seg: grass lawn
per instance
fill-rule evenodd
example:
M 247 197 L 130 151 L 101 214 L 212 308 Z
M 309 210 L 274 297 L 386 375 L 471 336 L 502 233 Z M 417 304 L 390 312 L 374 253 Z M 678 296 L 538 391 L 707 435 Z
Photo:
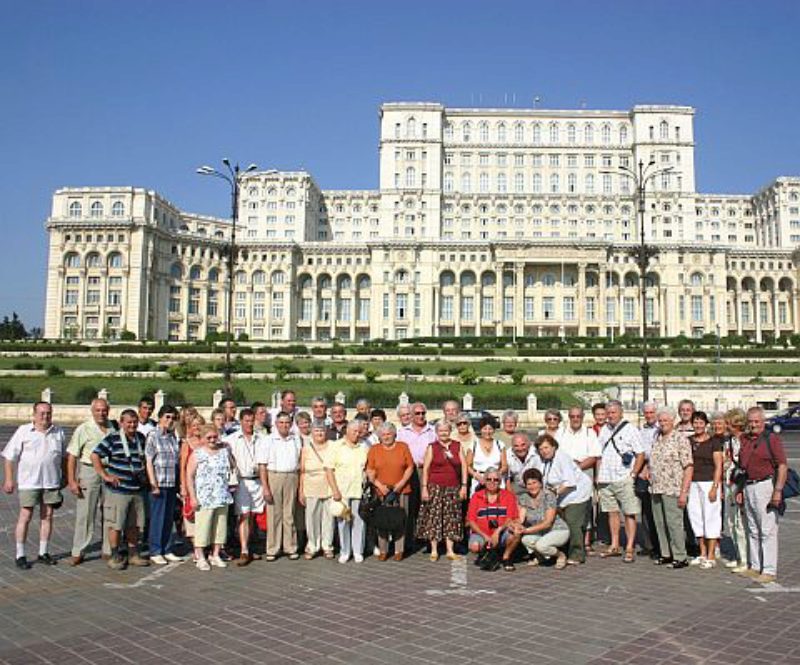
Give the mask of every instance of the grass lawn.
M 334 361 L 317 358 L 283 359 L 302 372 L 316 372 L 319 366 L 327 374 L 333 371 L 342 374 L 353 368 L 378 370 L 383 374 L 401 374 L 403 368 L 417 368 L 426 374 L 434 375 L 443 370 L 457 370 L 464 367 L 475 368 L 481 376 L 495 376 L 504 368 L 524 368 L 527 374 L 548 376 L 571 375 L 577 370 L 590 369 L 594 372 L 635 376 L 639 374 L 639 359 L 631 358 L 611 362 L 590 360 L 585 361 L 555 360 L 548 362 L 537 359 L 521 361 L 494 359 L 465 362 L 442 361 L 423 357 L 400 360 L 368 360 L 356 357 L 341 361 Z M 56 365 L 64 369 L 110 371 L 132 369 L 132 365 L 148 365 L 154 371 L 160 363 L 175 362 L 175 358 L 161 356 L 141 359 L 59 357 L 55 358 L 22 358 L 0 357 L 0 369 L 11 369 L 21 363 L 37 363 L 43 366 Z M 753 377 L 759 372 L 764 376 L 794 376 L 800 372 L 796 363 L 761 362 L 757 361 L 736 362 L 723 360 L 720 366 L 720 375 L 724 377 Z M 672 361 L 655 359 L 651 363 L 653 377 L 684 376 L 715 376 L 716 368 L 714 361 Z M 188 362 L 203 371 L 210 371 L 214 365 L 223 361 L 221 357 L 198 356 Z M 270 359 L 247 360 L 255 372 L 274 372 L 278 361 Z

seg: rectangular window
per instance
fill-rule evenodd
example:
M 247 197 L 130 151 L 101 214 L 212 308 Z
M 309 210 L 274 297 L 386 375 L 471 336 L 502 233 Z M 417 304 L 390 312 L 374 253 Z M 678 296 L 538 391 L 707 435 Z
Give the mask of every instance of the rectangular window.
M 461 320 L 472 321 L 474 320 L 474 297 L 470 296 L 463 296 L 461 300 Z
M 188 312 L 190 314 L 199 314 L 200 304 L 200 288 L 190 288 L 189 292 L 190 296 Z
M 358 322 L 365 322 L 369 321 L 370 299 L 366 298 L 358 298 Z
M 686 316 L 685 309 L 685 296 L 679 296 L 679 320 L 684 321 Z
M 300 317 L 300 321 L 311 321 L 313 312 L 312 307 L 312 298 L 301 298 Z
M 408 316 L 408 298 L 407 294 L 396 294 L 395 305 L 396 303 L 396 318 L 400 320 L 405 320 Z
M 217 291 L 208 291 L 207 310 L 207 316 L 217 316 L 218 312 L 218 308 Z
M 544 320 L 551 320 L 555 319 L 555 313 L 554 298 L 549 296 L 543 298 L 542 308 L 543 316 Z
M 605 305 L 606 314 L 605 318 L 607 323 L 612 324 L 616 322 L 616 299 L 613 297 L 607 297 Z
M 635 319 L 635 299 L 632 297 L 624 297 L 623 302 L 623 315 L 625 323 L 632 323 Z
M 778 302 L 778 320 L 780 325 L 786 325 L 788 320 L 787 315 L 787 303 L 783 302 Z
M 759 305 L 759 315 L 760 321 L 762 325 L 768 323 L 768 303 L 762 301 Z
M 319 317 L 321 321 L 328 322 L 331 320 L 332 306 L 332 302 L 330 298 L 322 298 L 320 301 L 320 308 Z
M 751 323 L 751 310 L 749 302 L 741 302 L 741 315 L 742 323 L 748 325 Z
M 177 286 L 170 286 L 169 313 L 180 313 L 181 287 Z
M 390 311 L 389 294 L 383 294 L 383 298 L 382 315 L 384 320 L 388 320 L 390 316 Z
M 351 299 L 343 299 L 338 302 L 339 311 L 337 317 L 338 321 L 346 322 L 350 322 L 351 318 Z
M 596 306 L 594 297 L 588 297 L 585 302 L 585 312 L 587 321 L 595 321 L 596 317 Z
M 64 302 L 65 305 L 77 305 L 78 301 L 78 290 L 73 289 L 69 289 L 65 291 Z
M 441 319 L 448 321 L 453 321 L 453 308 L 454 296 L 443 296 L 441 299 Z
M 494 321 L 494 300 L 493 296 L 483 296 L 481 299 L 481 319 L 484 321 Z
M 98 305 L 100 302 L 100 289 L 88 289 L 86 292 L 86 305 Z
M 506 322 L 510 322 L 514 320 L 514 297 L 505 296 L 503 299 L 503 320 Z
M 645 316 L 647 325 L 650 325 L 654 323 L 655 319 L 654 313 L 655 309 L 655 303 L 653 298 L 647 298 L 645 302 Z
M 691 315 L 693 323 L 703 323 L 703 307 L 702 296 L 691 296 Z
M 414 317 L 418 320 L 421 316 L 421 294 L 415 292 L 414 297 Z M 415 277 L 420 274 L 416 272 Z
M 524 316 L 525 321 L 531 321 L 535 318 L 534 309 L 534 297 L 527 296 L 523 298 Z
M 575 317 L 575 301 L 574 297 L 568 296 L 563 298 L 563 319 L 566 321 L 574 321 Z
M 107 306 L 117 306 L 121 305 L 121 291 L 114 289 L 116 290 L 109 290 L 107 296 Z
M 235 293 L 234 312 L 234 317 L 238 319 L 242 319 L 246 318 L 246 310 L 247 294 L 243 292 Z

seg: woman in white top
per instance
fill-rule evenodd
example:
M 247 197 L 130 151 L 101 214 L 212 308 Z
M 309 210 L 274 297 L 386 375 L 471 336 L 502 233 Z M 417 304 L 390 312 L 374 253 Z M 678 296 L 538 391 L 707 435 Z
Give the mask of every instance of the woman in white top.
M 556 439 L 547 433 L 537 438 L 534 445 L 541 460 L 540 468 L 544 486 L 556 494 L 559 512 L 570 529 L 568 564 L 585 563 L 584 541 L 587 509 L 592 495 L 592 483 L 568 453 L 558 450 L 559 445 Z
M 471 449 L 467 451 L 466 457 L 469 475 L 472 477 L 470 495 L 482 488 L 485 482 L 484 473 L 490 468 L 498 469 L 501 477 L 501 483 L 504 487 L 504 480 L 507 474 L 508 467 L 505 446 L 495 436 L 495 420 L 490 416 L 484 416 L 479 423 L 480 436 L 475 441 Z

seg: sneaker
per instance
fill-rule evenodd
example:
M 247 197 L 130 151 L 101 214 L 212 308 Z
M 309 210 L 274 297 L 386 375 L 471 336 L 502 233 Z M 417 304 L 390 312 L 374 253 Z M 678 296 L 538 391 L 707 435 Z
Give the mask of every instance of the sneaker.
M 375 546 L 373 550 L 373 556 L 379 556 L 381 552 L 378 546 Z
M 288 555 L 288 559 L 294 561 L 294 560 L 298 560 L 300 557 L 300 555 L 299 554 L 295 552 Z
M 735 560 L 727 560 L 724 564 L 726 568 L 730 569 L 734 569 L 740 567 L 740 563 Z
M 690 561 L 684 560 L 674 560 L 669 566 L 670 568 L 675 569 L 681 569 L 692 565 Z
M 149 559 L 143 558 L 138 552 L 134 552 L 129 554 L 128 560 L 128 564 L 132 566 L 139 567 L 147 567 L 151 565 Z
M 706 561 L 705 557 L 698 556 L 693 558 L 692 558 L 688 561 L 688 565 L 693 566 L 697 566 L 701 565 L 704 561 Z
M 15 563 L 16 567 L 22 570 L 28 570 L 31 568 L 31 564 L 27 560 L 25 556 L 16 558 Z
M 169 562 L 164 556 L 160 555 L 154 555 L 150 557 L 151 563 L 158 565 L 167 565 Z
M 123 570 L 127 567 L 128 563 L 126 559 L 120 555 L 110 557 L 107 561 L 107 565 L 110 569 L 115 570 Z
M 220 552 L 219 557 L 222 561 L 227 562 L 232 561 L 234 558 L 223 549 Z
M 172 563 L 184 562 L 186 559 L 186 557 L 183 557 L 170 552 L 164 555 L 167 562 Z
M 211 566 L 219 568 L 227 568 L 228 564 L 219 556 L 211 556 L 208 560 Z
M 208 561 L 205 558 L 196 560 L 196 566 L 198 570 L 203 571 L 210 571 L 211 567 Z
M 717 566 L 717 562 L 715 560 L 711 559 L 707 559 L 703 561 L 699 564 L 700 569 L 711 569 L 716 567 Z
M 747 570 L 749 570 L 748 566 L 745 564 L 737 564 L 736 567 L 732 568 L 730 572 L 737 574 L 742 574 L 746 573 Z
M 57 564 L 56 559 L 52 557 L 48 552 L 37 557 L 37 562 L 43 564 L 52 566 Z
M 347 555 L 341 554 L 338 559 L 339 563 L 343 564 L 347 563 L 350 557 Z
M 365 560 L 364 559 L 363 555 L 357 554 L 353 556 L 355 563 L 361 563 Z
M 776 583 L 777 580 L 776 575 L 764 573 L 754 579 L 758 582 L 764 584 Z

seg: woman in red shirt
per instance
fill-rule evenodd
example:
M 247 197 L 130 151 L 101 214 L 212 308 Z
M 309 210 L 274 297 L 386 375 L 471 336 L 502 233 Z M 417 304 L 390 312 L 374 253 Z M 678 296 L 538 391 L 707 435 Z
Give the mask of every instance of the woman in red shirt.
M 422 504 L 417 525 L 417 538 L 430 541 L 431 545 L 430 561 L 438 561 L 438 545 L 441 540 L 445 541 L 447 559 L 456 560 L 460 558 L 453 550 L 454 543 L 463 539 L 463 524 L 461 508 L 461 502 L 466 499 L 467 477 L 467 466 L 461 458 L 461 442 L 451 439 L 452 427 L 451 422 L 442 420 L 438 422 L 435 429 L 437 440 L 429 445 L 424 455 L 421 494 Z

